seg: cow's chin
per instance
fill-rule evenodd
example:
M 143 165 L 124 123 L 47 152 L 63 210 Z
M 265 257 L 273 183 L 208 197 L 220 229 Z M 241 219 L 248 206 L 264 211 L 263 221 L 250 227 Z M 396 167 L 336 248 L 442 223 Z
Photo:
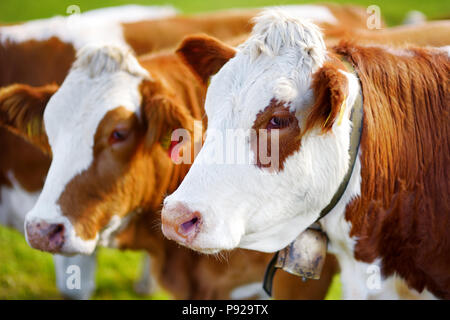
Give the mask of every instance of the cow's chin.
M 235 249 L 237 246 L 237 242 L 236 244 L 228 242 L 223 241 L 214 238 L 206 241 L 199 239 L 197 239 L 191 243 L 188 244 L 179 242 L 178 243 L 188 248 L 203 254 L 213 255 L 218 253 L 222 251 L 227 251 Z
M 214 230 L 203 230 L 197 234 L 197 235 L 193 240 L 189 241 L 184 241 L 174 240 L 179 244 L 197 252 L 204 254 L 213 255 L 223 251 L 229 251 L 237 248 L 242 235 L 241 233 L 236 234 L 236 232 L 230 234 L 229 230 L 225 229 L 217 230 L 215 227 Z
M 80 254 L 85 255 L 92 255 L 97 247 L 98 240 L 97 239 L 88 240 L 76 239 L 80 241 L 78 241 L 74 240 L 74 241 L 69 240 L 63 247 L 61 252 L 57 253 L 66 256 L 71 256 Z
M 292 242 L 317 219 L 318 214 L 309 214 L 307 215 L 295 216 L 295 217 L 278 222 L 270 223 L 270 227 L 259 230 L 249 233 L 247 233 L 242 236 L 238 246 L 239 248 L 252 250 L 269 253 L 278 251 L 286 247 Z

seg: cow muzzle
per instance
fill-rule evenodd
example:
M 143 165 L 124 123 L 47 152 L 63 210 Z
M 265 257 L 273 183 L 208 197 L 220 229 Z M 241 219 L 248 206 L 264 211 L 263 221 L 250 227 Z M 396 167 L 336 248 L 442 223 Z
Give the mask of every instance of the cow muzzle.
M 185 246 L 190 246 L 202 227 L 202 216 L 200 212 L 189 210 L 186 206 L 181 203 L 177 203 L 169 209 L 170 208 L 163 208 L 162 215 L 162 232 L 168 239 L 173 240 Z
M 65 236 L 65 229 L 64 224 L 58 223 L 49 223 L 42 221 L 34 221 L 26 223 L 26 232 L 29 245 L 34 248 L 40 250 L 53 253 L 60 253 L 64 245 L 66 237 Z

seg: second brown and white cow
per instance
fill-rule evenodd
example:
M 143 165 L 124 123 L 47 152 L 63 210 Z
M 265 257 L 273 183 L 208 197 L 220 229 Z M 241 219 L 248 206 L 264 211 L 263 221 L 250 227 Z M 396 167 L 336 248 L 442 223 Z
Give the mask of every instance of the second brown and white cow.
M 450 256 L 449 159 L 450 155 L 449 86 L 450 63 L 448 48 L 393 48 L 385 46 L 362 46 L 345 42 L 334 48 L 326 48 L 321 34 L 316 26 L 284 11 L 267 11 L 259 17 L 251 36 L 237 51 L 219 42 L 206 38 L 192 38 L 179 50 L 201 77 L 208 77 L 210 60 L 226 64 L 211 80 L 205 103 L 208 125 L 205 143 L 184 181 L 176 191 L 165 199 L 162 215 L 162 229 L 166 236 L 192 249 L 206 253 L 214 253 L 239 247 L 267 252 L 277 251 L 285 247 L 317 220 L 330 239 L 329 250 L 336 254 L 340 263 L 344 297 L 361 299 L 372 298 L 450 298 Z M 248 156 L 244 161 L 225 161 L 235 148 L 240 149 Z M 245 132 L 244 138 L 232 145 L 226 138 L 227 133 Z M 268 154 L 278 161 L 265 163 L 262 156 Z

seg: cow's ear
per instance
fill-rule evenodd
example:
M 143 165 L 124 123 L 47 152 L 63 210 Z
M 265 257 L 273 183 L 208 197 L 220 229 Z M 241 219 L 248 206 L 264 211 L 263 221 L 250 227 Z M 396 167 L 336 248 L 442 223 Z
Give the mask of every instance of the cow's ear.
M 348 82 L 346 77 L 335 64 L 327 62 L 313 75 L 312 87 L 314 94 L 314 102 L 308 117 L 305 130 L 311 129 L 314 127 L 319 127 L 323 133 L 329 132 L 337 120 L 339 123 L 342 118 L 348 91 Z
M 142 112 L 146 128 L 145 144 L 149 149 L 158 143 L 165 148 L 169 150 L 171 143 L 171 136 L 174 130 L 180 129 L 184 129 L 186 134 L 191 138 L 194 130 L 194 119 L 189 112 L 187 108 L 183 108 L 176 100 L 175 97 L 164 91 L 160 84 L 145 80 L 141 85 L 142 103 Z
M 37 87 L 21 84 L 14 84 L 0 90 L 0 124 L 15 133 L 23 137 L 30 142 L 38 147 L 47 154 L 51 153 L 44 125 L 43 117 L 46 105 L 51 97 L 57 90 L 58 86 L 54 84 Z
M 200 79 L 205 84 L 207 84 L 211 76 L 218 72 L 225 63 L 232 58 L 233 58 L 236 53 L 236 49 L 212 37 L 205 35 L 193 35 L 185 38 L 177 50 L 176 53 L 191 69 Z

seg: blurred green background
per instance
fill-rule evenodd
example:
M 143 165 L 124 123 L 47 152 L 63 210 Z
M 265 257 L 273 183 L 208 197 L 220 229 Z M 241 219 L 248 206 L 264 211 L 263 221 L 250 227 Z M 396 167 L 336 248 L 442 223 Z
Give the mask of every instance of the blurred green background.
M 450 0 L 444 0 L 349 0 L 320 1 L 308 0 L 280 0 L 276 1 L 272 0 L 217 0 L 213 1 L 203 0 L 137 0 L 133 1 L 119 0 L 19 0 L 0 0 L 0 21 L 7 22 L 13 22 L 48 17 L 54 15 L 66 15 L 66 8 L 70 5 L 78 5 L 82 11 L 108 6 L 120 5 L 133 3 L 136 4 L 159 5 L 169 4 L 174 6 L 184 13 L 191 13 L 235 7 L 248 7 L 289 4 L 329 2 L 358 4 L 365 7 L 372 5 L 378 5 L 381 9 L 382 14 L 389 25 L 392 25 L 401 23 L 406 13 L 411 10 L 417 10 L 421 11 L 431 18 L 438 18 L 450 13 Z
M 52 255 L 34 250 L 29 247 L 22 236 L 17 232 L 0 226 L 0 299 L 60 299 L 56 286 Z M 103 7 L 127 4 L 172 5 L 184 13 L 194 13 L 229 8 L 324 2 L 318 1 L 282 0 L 277 1 L 265 0 L 228 0 L 224 1 L 192 0 L 155 0 L 151 1 L 141 0 L 132 1 L 118 0 L 83 0 L 79 1 L 69 0 L 0 0 L 0 22 L 16 22 L 49 17 L 55 15 L 66 15 L 66 8 L 71 5 L 78 5 L 82 11 Z M 140 276 L 143 252 L 121 252 L 114 250 L 101 248 L 98 255 L 97 290 L 93 299 L 166 299 L 170 297 L 164 292 L 159 292 L 155 295 L 142 297 L 137 295 L 133 289 L 134 281 Z M 330 2 L 358 4 L 365 7 L 372 5 L 378 5 L 385 20 L 390 25 L 400 24 L 408 12 L 412 10 L 420 10 L 430 19 L 444 17 L 450 13 L 450 0 L 361 0 L 347 1 L 339 0 Z M 340 277 L 336 276 L 330 289 L 327 299 L 339 299 L 341 295 Z

